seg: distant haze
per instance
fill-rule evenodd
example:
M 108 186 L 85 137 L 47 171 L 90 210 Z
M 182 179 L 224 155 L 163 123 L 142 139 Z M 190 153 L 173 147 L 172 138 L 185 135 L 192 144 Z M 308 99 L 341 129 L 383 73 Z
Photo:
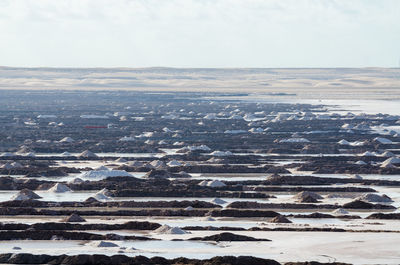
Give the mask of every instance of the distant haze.
M 142 91 L 158 91 L 169 92 L 174 91 L 197 92 L 224 92 L 264 94 L 268 97 L 290 98 L 297 97 L 311 99 L 381 99 L 400 100 L 400 69 L 396 68 L 316 68 L 312 69 L 298 68 L 294 69 L 274 68 L 174 68 L 22 68 L 0 67 L 0 98 L 2 90 L 12 89 L 33 90 L 119 90 Z
M 38 66 L 61 67 L 142 67 L 159 66 L 182 67 L 398 67 L 400 58 L 400 0 L 116 0 L 112 1 L 100 0 L 0 0 L 0 65 L 29 67 Z

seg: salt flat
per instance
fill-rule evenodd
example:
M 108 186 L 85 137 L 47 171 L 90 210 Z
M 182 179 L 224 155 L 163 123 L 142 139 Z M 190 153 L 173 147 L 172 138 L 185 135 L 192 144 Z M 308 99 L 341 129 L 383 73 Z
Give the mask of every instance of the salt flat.
M 296 261 L 345 262 L 353 264 L 398 264 L 400 187 L 399 108 L 398 69 L 173 69 L 167 68 L 133 69 L 41 69 L 1 68 L 0 111 L 0 166 L 0 258 L 9 259 L 6 253 L 21 253 L 62 255 L 97 254 L 175 258 L 180 257 L 203 259 L 224 255 L 246 255 L 275 260 L 283 264 Z M 225 233 L 230 232 L 225 240 L 201 241 L 187 239 Z M 98 247 L 99 241 L 116 244 L 120 247 Z M 54 190 L 55 183 L 65 188 Z M 266 238 L 273 241 L 252 241 Z M 19 255 L 21 263 L 27 256 Z M 31 192 L 41 197 L 33 199 Z M 79 222 L 72 222 L 75 215 Z

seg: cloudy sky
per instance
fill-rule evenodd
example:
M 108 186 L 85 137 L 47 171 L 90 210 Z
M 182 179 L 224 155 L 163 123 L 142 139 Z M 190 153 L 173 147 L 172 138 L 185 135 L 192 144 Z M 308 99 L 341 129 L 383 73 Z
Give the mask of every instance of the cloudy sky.
M 0 65 L 15 66 L 90 67 L 137 67 L 160 66 L 187 67 L 398 67 L 400 62 L 400 0 L 395 0 L 0 0 Z

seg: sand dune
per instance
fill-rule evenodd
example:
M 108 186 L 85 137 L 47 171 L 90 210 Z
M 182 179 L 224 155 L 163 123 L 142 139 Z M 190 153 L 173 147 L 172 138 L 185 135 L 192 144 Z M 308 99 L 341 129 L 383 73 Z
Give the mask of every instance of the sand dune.
M 102 90 L 106 89 L 123 90 L 172 91 L 229 92 L 264 93 L 284 93 L 272 96 L 291 96 L 296 95 L 303 98 L 346 98 L 350 95 L 357 95 L 363 92 L 363 98 L 386 99 L 400 98 L 400 93 L 398 89 L 400 85 L 400 68 L 336 68 L 326 69 L 322 68 L 306 69 L 271 69 L 248 68 L 238 69 L 189 69 L 167 68 L 90 68 L 84 69 L 62 68 L 20 68 L 0 67 L 0 89 L 69 89 Z

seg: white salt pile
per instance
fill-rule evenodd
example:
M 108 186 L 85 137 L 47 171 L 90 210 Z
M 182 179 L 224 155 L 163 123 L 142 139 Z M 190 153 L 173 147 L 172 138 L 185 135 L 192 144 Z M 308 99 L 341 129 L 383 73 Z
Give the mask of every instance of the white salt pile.
M 214 180 L 210 181 L 204 180 L 205 181 L 201 181 L 198 185 L 202 186 L 215 187 L 222 187 L 226 186 L 226 184 L 218 180 Z
M 300 200 L 307 199 L 305 198 L 310 197 L 316 200 L 323 199 L 323 197 L 316 193 L 308 191 L 303 191 L 301 192 L 300 192 L 294 196 L 294 199 Z
M 107 189 L 105 188 L 101 190 L 96 193 L 92 196 L 90 197 L 94 198 L 99 201 L 109 201 L 113 199 L 109 197 L 112 195 L 110 191 Z
M 392 144 L 394 143 L 390 140 L 386 138 L 381 137 L 378 137 L 374 138 L 374 141 L 379 143 L 382 144 Z
M 367 193 L 369 194 L 365 194 L 357 198 L 357 199 L 370 202 L 385 203 L 390 203 L 394 201 L 388 196 L 384 194 L 382 195 L 380 195 L 372 193 Z
M 176 160 L 173 160 L 169 162 L 166 164 L 170 167 L 175 167 L 182 166 L 182 162 L 181 164 L 180 162 Z
M 96 193 L 95 195 L 91 196 L 93 198 L 99 201 L 104 201 L 102 202 L 106 201 L 110 201 L 112 199 L 107 196 L 103 194 L 100 194 Z
M 63 143 L 73 143 L 75 140 L 73 138 L 69 137 L 65 137 L 58 142 Z
M 79 153 L 78 157 L 85 158 L 97 158 L 98 156 L 94 153 L 88 150 L 83 151 L 80 155 Z
M 74 213 L 69 216 L 61 220 L 61 222 L 86 222 L 86 220 L 77 214 L 75 213 Z
M 18 192 L 18 193 L 11 197 L 11 200 L 15 200 L 19 201 L 24 200 L 36 199 L 40 199 L 41 197 L 32 191 L 28 189 L 24 189 Z
M 103 188 L 103 189 L 97 192 L 96 194 L 102 194 L 106 196 L 112 196 L 112 194 L 107 188 Z
M 356 174 L 352 174 L 348 176 L 351 178 L 361 180 L 363 179 L 360 175 Z
M 310 141 L 308 139 L 304 138 L 287 138 L 289 139 L 285 139 L 278 141 L 281 143 L 309 143 Z
M 391 157 L 382 162 L 381 167 L 387 167 L 387 166 L 396 164 L 400 164 L 400 158 L 396 157 Z
M 128 161 L 124 158 L 121 157 L 117 159 L 116 158 L 115 162 L 124 163 Z
M 376 154 L 369 151 L 367 151 L 361 154 L 359 155 L 362 156 L 376 156 Z
M 56 183 L 55 185 L 48 190 L 49 192 L 60 193 L 66 192 L 70 192 L 72 191 L 69 187 L 65 185 L 60 183 Z
M 153 160 L 153 161 L 147 164 L 147 167 L 158 169 L 161 169 L 166 167 L 165 163 L 163 161 L 157 160 Z
M 112 242 L 102 241 L 99 241 L 90 243 L 88 244 L 95 247 L 119 247 L 118 245 Z
M 67 183 L 72 184 L 80 184 L 84 182 L 81 178 L 75 178 L 71 180 Z
M 185 231 L 178 227 L 171 227 L 167 225 L 162 225 L 162 226 L 155 230 L 154 229 L 154 233 L 161 234 L 190 234 L 190 232 Z
M 175 177 L 180 178 L 191 178 L 192 176 L 188 173 L 184 171 L 181 171 L 177 173 L 176 172 Z
M 343 145 L 351 145 L 349 144 L 351 143 L 346 140 L 343 139 L 339 141 L 338 144 Z
M 354 163 L 357 165 L 367 165 L 367 163 L 363 161 L 360 160 Z
M 342 208 L 339 208 L 331 212 L 335 215 L 346 215 L 350 213 L 346 210 Z
M 395 154 L 389 151 L 386 151 L 380 155 L 383 157 L 388 157 L 388 158 L 396 156 L 395 155 Z
M 222 151 L 215 151 L 211 153 L 210 154 L 210 155 L 219 157 L 224 156 L 229 156 L 233 155 L 233 153 L 229 151 L 224 151 L 226 152 Z
M 211 200 L 212 203 L 219 204 L 226 204 L 227 202 L 226 201 L 219 198 L 213 198 L 215 199 Z

